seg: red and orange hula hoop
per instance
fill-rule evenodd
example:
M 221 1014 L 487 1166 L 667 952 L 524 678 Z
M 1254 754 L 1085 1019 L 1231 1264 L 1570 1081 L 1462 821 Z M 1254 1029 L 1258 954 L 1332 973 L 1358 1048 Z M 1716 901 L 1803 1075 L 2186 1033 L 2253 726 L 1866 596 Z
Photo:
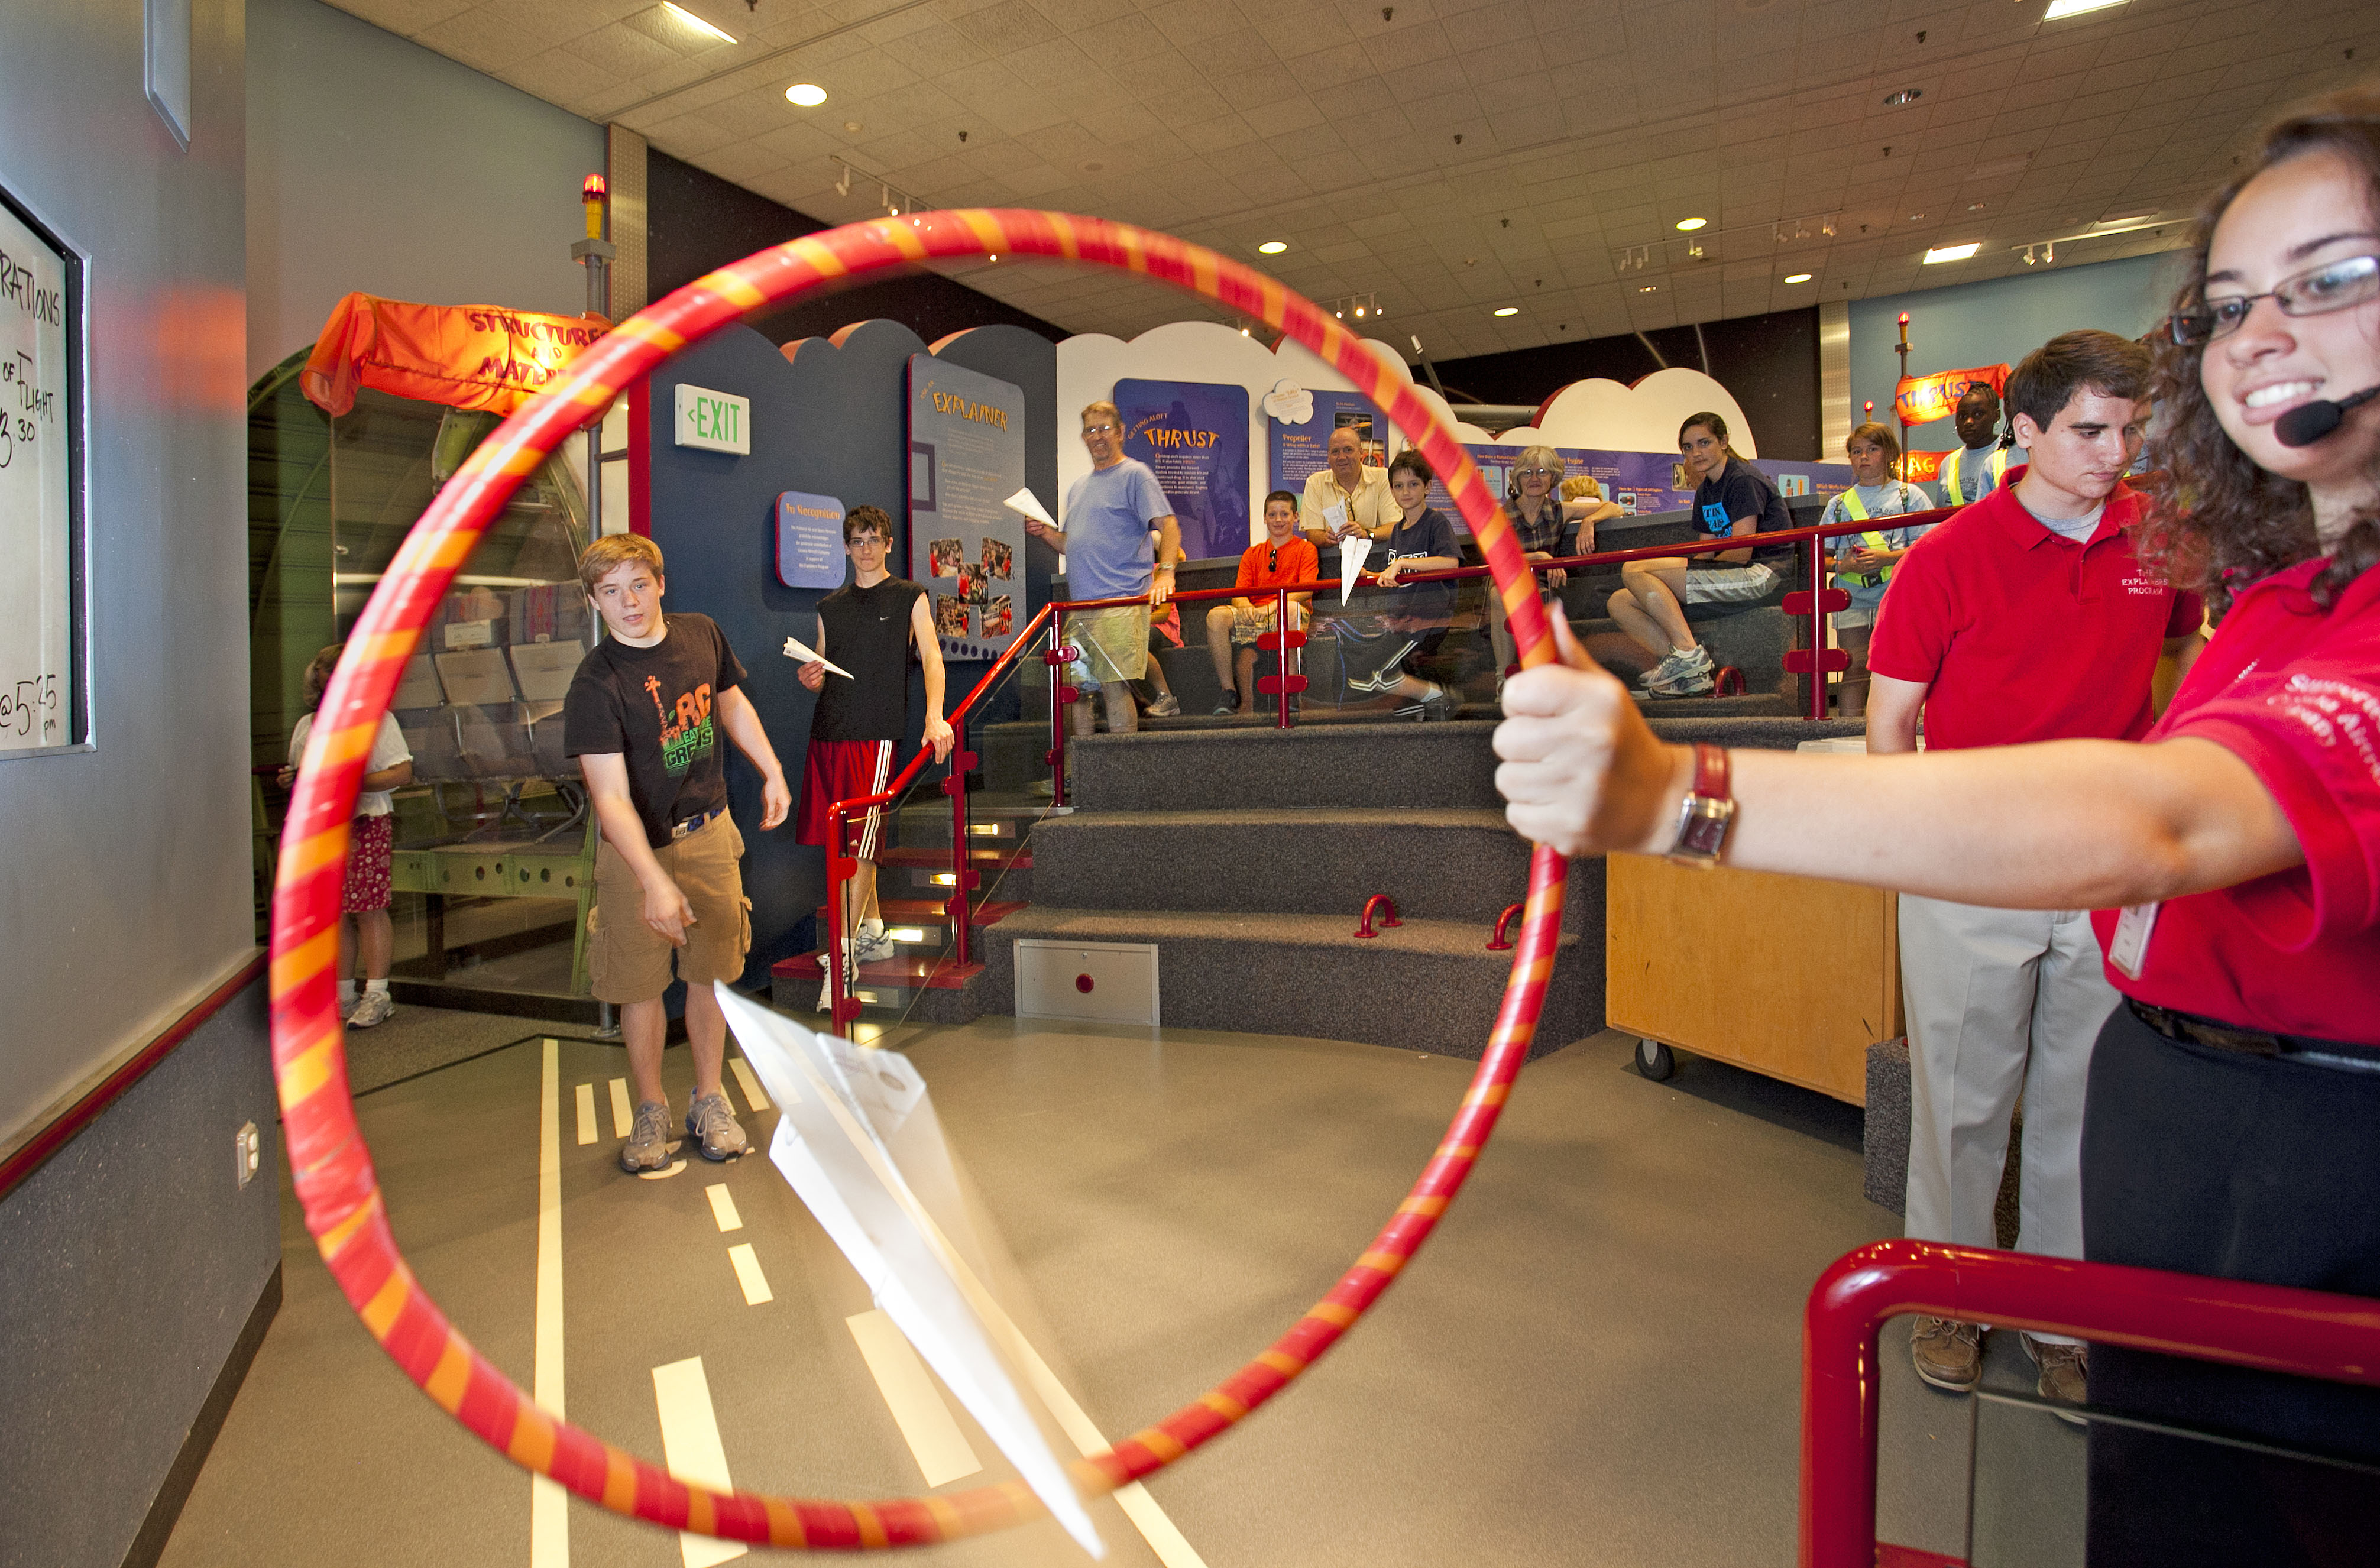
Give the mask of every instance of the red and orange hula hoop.
M 936 259 L 990 253 L 1036 256 L 1139 273 L 1281 329 L 1349 376 L 1432 461 L 1484 549 L 1524 664 L 1553 659 L 1548 621 L 1520 549 L 1471 460 L 1403 376 L 1315 304 L 1244 265 L 1179 239 L 1102 220 L 1033 211 L 958 210 L 848 225 L 774 247 L 706 276 L 624 322 L 484 441 L 415 525 L 354 626 L 305 751 L 275 877 L 271 972 L 273 1059 L 297 1193 L 322 1258 L 365 1327 L 409 1378 L 468 1429 L 516 1463 L 612 1511 L 673 1528 L 784 1548 L 859 1549 L 933 1543 L 1004 1527 L 1042 1511 L 1021 1483 L 953 1494 L 865 1501 L 796 1499 L 692 1486 L 546 1412 L 468 1344 L 411 1274 L 395 1238 L 348 1092 L 334 977 L 341 885 L 352 807 L 380 717 L 434 607 L 514 489 L 568 435 L 687 345 L 761 307 L 785 302 L 823 285 Z M 1324 1354 L 1375 1301 L 1427 1238 L 1486 1144 L 1535 1032 L 1559 937 L 1565 861 L 1542 845 L 1534 852 L 1524 919 L 1498 1022 L 1473 1082 L 1435 1154 L 1385 1227 L 1329 1294 L 1268 1349 L 1198 1400 L 1075 1467 L 1086 1490 L 1106 1491 L 1160 1470 L 1245 1417 Z

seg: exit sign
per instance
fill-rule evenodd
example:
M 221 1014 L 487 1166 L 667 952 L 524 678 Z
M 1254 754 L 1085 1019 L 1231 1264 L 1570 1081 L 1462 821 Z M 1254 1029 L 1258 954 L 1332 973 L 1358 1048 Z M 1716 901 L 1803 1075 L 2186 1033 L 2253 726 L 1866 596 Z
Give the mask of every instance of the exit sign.
M 675 389 L 674 443 L 678 445 L 738 455 L 750 454 L 750 407 L 748 398 L 680 383 Z

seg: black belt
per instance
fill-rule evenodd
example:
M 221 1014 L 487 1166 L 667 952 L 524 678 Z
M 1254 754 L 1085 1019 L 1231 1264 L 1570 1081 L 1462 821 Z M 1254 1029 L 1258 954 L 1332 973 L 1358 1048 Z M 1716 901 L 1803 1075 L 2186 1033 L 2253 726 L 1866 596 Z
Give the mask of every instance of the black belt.
M 671 828 L 671 840 L 674 842 L 689 836 L 705 827 L 727 808 L 722 806 L 673 824 Z
M 2306 1060 L 2314 1064 L 2380 1073 L 2380 1047 L 2240 1028 L 2126 998 L 2126 1006 L 2149 1028 L 2167 1039 L 2243 1054 Z

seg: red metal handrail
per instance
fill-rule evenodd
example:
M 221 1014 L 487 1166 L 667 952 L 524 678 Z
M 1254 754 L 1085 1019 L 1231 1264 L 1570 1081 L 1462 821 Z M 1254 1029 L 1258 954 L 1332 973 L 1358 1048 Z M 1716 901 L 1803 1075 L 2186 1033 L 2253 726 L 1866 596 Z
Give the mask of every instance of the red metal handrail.
M 1388 913 L 1381 918 L 1380 924 L 1385 928 L 1401 927 L 1402 923 L 1396 905 L 1389 894 L 1374 894 L 1365 905 L 1358 930 L 1353 934 L 1359 939 L 1373 939 L 1378 934 L 1372 929 L 1375 912 L 1385 905 Z
M 1916 1313 L 2064 1335 L 2134 1348 L 2336 1381 L 2380 1386 L 2380 1300 L 2163 1271 L 1910 1240 L 1888 1240 L 1860 1247 L 1834 1262 L 1813 1287 L 1805 1310 L 1799 1562 L 1803 1568 L 1872 1568 L 1876 1556 L 1880 1329 L 1888 1318 Z
M 1524 903 L 1516 903 L 1504 908 L 1499 915 L 1491 940 L 1487 945 L 1488 951 L 1509 951 L 1513 945 L 1507 936 L 1509 923 L 1525 909 Z

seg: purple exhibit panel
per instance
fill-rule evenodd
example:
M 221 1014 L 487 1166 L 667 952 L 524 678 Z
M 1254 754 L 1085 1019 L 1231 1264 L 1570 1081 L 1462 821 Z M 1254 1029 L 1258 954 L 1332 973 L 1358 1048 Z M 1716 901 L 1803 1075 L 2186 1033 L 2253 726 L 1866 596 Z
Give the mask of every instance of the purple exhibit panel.
M 1286 424 L 1278 419 L 1268 419 L 1269 488 L 1302 492 L 1307 477 L 1327 467 L 1330 437 L 1341 427 L 1354 427 L 1364 444 L 1364 463 L 1374 468 L 1385 465 L 1390 424 L 1369 399 L 1352 392 L 1314 391 L 1307 394 L 1311 400 L 1311 416 L 1303 423 Z M 1460 517 L 1450 500 L 1444 505 L 1450 517 Z
M 1174 508 L 1185 558 L 1236 557 L 1251 541 L 1249 504 L 1249 396 L 1244 385 L 1120 378 L 1113 393 L 1125 422 L 1125 454 L 1149 466 Z

